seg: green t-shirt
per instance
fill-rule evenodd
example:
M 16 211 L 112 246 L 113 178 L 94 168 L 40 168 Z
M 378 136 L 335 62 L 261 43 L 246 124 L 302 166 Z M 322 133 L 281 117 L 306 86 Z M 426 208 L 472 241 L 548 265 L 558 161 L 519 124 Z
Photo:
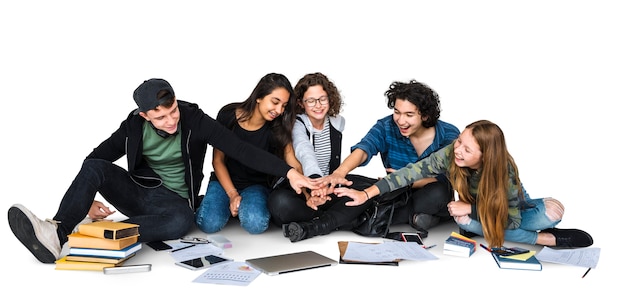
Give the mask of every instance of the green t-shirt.
M 185 199 L 189 198 L 187 186 L 185 182 L 185 167 L 182 159 L 181 146 L 181 134 L 164 138 L 158 135 L 150 123 L 146 121 L 143 126 L 143 155 L 149 166 L 160 176 L 163 181 L 163 185 L 169 189 L 177 193 Z

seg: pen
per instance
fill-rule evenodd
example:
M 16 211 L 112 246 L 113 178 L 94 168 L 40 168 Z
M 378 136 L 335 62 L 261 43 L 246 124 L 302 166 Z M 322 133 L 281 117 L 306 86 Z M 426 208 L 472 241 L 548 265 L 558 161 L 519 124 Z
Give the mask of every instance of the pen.
M 581 278 L 583 278 L 588 274 L 591 269 L 592 268 L 588 268 L 584 274 L 583 274 Z
M 424 249 L 430 249 L 436 246 L 436 244 L 428 246 L 423 246 Z
M 489 252 L 492 252 L 492 250 L 483 244 L 481 242 L 480 246 Z
M 172 250 L 169 252 L 171 253 L 185 249 L 195 246 L 196 246 L 196 244 L 193 244 L 180 248 Z

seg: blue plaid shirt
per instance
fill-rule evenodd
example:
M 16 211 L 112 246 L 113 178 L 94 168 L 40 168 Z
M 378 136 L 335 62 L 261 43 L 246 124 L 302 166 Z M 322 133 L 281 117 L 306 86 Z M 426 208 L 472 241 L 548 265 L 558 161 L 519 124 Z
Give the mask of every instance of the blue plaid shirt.
M 380 153 L 383 165 L 387 168 L 399 169 L 404 167 L 410 163 L 414 163 L 428 156 L 432 153 L 442 148 L 451 143 L 458 137 L 460 133 L 459 129 L 455 126 L 439 119 L 435 127 L 435 137 L 432 144 L 419 156 L 408 138 L 401 135 L 399 130 L 393 119 L 393 115 L 390 115 L 377 121 L 377 122 L 360 142 L 351 147 L 351 152 L 358 148 L 367 153 L 367 158 L 360 166 L 366 166 L 374 156 Z

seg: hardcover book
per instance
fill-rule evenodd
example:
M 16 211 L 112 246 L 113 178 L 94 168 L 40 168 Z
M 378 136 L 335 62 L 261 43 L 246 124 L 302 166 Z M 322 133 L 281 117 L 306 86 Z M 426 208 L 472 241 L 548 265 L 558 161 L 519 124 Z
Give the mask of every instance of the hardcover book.
M 78 232 L 85 235 L 107 239 L 113 239 L 115 240 L 139 235 L 138 230 L 138 225 L 129 223 L 110 221 L 97 221 L 92 223 L 82 224 L 78 226 Z
M 120 250 L 100 249 L 91 248 L 69 247 L 69 255 L 74 255 L 108 257 L 127 257 L 132 254 L 138 252 L 142 247 L 142 243 L 137 242 L 137 243 L 131 245 L 125 248 Z
M 107 263 L 117 265 L 121 264 L 135 255 L 135 253 L 133 253 L 126 257 L 109 257 L 81 255 L 67 255 L 66 258 L 67 261 L 77 261 L 86 262 Z
M 459 256 L 466 257 L 470 257 L 476 250 L 477 242 L 469 238 L 463 236 L 455 232 L 451 232 L 453 233 L 445 240 L 443 249 L 443 253 L 447 255 Z
M 492 255 L 498 266 L 502 269 L 512 269 L 527 270 L 542 271 L 542 265 L 538 259 L 533 255 L 525 260 L 517 258 L 513 256 L 503 256 L 492 252 Z
M 116 264 L 104 263 L 92 262 L 70 261 L 65 258 L 67 257 L 63 257 L 56 261 L 55 270 L 78 270 L 97 271 L 101 271 L 107 267 L 114 267 Z
M 116 240 L 97 237 L 90 236 L 75 232 L 68 235 L 68 246 L 71 247 L 90 248 L 119 250 L 127 247 L 137 242 L 138 240 L 138 236 L 127 237 L 120 239 Z

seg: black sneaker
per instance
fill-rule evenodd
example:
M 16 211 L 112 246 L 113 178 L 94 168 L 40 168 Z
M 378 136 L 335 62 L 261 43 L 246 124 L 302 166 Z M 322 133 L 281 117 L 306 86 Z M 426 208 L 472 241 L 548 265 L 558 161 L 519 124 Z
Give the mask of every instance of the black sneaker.
M 581 248 L 590 246 L 593 244 L 593 240 L 591 236 L 587 232 L 577 229 L 566 229 L 551 228 L 540 231 L 543 232 L 549 233 L 554 235 L 556 239 L 556 245 L 551 248 Z
M 16 204 L 8 209 L 8 220 L 11 230 L 20 242 L 42 263 L 54 263 L 60 257 L 61 249 L 60 241 L 57 234 L 57 223 L 51 220 L 41 220 L 21 204 Z
M 417 230 L 421 230 L 425 231 L 435 226 L 440 222 L 440 218 L 436 216 L 428 214 L 420 213 L 415 213 L 412 217 L 411 222 L 410 220 L 410 225 Z

